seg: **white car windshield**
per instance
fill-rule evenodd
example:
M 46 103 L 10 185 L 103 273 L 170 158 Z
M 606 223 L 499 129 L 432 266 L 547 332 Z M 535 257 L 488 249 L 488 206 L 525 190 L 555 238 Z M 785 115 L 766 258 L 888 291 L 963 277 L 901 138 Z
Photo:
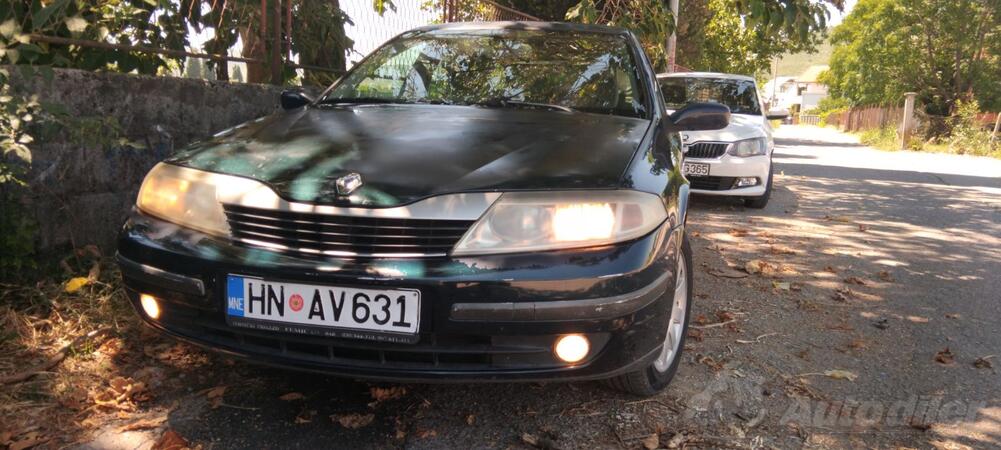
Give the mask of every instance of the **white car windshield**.
M 754 81 L 719 78 L 671 77 L 658 80 L 666 104 L 669 109 L 679 109 L 690 103 L 701 102 L 709 102 L 722 104 L 728 106 L 733 114 L 761 115 L 761 111 Z

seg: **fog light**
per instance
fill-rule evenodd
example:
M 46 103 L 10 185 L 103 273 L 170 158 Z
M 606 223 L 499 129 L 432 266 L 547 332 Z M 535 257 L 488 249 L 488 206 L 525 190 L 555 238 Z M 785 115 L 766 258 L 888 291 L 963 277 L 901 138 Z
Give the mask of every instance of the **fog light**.
M 140 298 L 142 308 L 149 318 L 156 319 L 160 316 L 161 312 L 158 302 L 155 297 L 147 294 L 142 294 Z
M 754 186 L 758 184 L 758 179 L 755 177 L 739 177 L 736 182 L 736 187 L 743 187 Z
M 557 341 L 555 347 L 555 355 L 564 362 L 571 363 L 579 362 L 587 356 L 590 347 L 588 339 L 582 335 L 577 334 L 561 336 Z

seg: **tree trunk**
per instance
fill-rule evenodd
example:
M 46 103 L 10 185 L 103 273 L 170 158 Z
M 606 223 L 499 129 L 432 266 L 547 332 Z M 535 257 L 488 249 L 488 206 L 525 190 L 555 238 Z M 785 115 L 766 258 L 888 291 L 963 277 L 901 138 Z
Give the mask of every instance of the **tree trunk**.
M 258 27 L 250 25 L 239 28 L 240 37 L 243 43 L 242 56 L 246 58 L 253 58 L 263 61 L 267 58 L 267 53 L 265 47 L 265 43 L 261 38 L 260 31 Z M 246 80 L 249 83 L 267 83 L 269 79 L 269 75 L 266 65 L 263 63 L 247 63 Z

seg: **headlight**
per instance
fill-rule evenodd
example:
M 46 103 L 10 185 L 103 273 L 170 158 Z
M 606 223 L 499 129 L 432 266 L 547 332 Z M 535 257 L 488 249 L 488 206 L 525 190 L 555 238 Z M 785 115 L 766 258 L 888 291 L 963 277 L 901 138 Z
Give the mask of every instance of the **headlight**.
M 635 191 L 618 190 L 611 191 L 529 192 L 504 193 L 463 237 L 453 250 L 453 255 L 489 254 L 539 251 L 604 245 L 638 238 L 650 232 L 666 219 L 665 206 L 657 195 Z
M 767 154 L 767 140 L 763 137 L 756 138 L 738 141 L 734 143 L 728 153 L 733 156 L 742 157 L 757 156 Z
M 234 198 L 252 191 L 261 184 L 255 181 L 239 177 L 217 174 L 168 164 L 160 163 L 149 172 L 143 182 L 138 195 L 137 206 L 142 212 L 179 225 L 215 235 L 228 235 L 230 230 L 219 197 Z

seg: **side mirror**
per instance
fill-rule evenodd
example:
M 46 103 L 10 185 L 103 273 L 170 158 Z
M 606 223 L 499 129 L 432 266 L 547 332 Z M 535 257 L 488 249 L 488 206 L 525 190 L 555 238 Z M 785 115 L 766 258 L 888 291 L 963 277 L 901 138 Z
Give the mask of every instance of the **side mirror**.
M 312 103 L 312 99 L 302 91 L 293 89 L 289 89 L 282 92 L 280 96 L 280 105 L 283 109 L 288 110 L 296 109 L 306 105 Z
M 674 112 L 669 117 L 676 131 L 689 131 L 718 130 L 728 127 L 730 116 L 730 110 L 727 106 L 716 103 L 690 103 L 681 109 Z
M 780 109 L 778 110 L 769 110 L 766 114 L 767 120 L 783 120 L 789 117 L 789 110 Z

